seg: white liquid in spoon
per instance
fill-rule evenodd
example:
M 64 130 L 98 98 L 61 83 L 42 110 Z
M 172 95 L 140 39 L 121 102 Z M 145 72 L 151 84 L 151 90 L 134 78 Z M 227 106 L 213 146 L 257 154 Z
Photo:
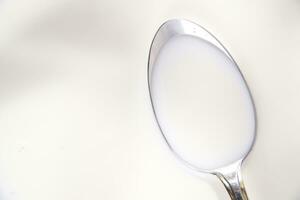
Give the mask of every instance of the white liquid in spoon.
M 211 44 L 198 38 L 190 36 L 176 36 L 169 40 L 165 46 L 161 49 L 153 68 L 151 82 L 151 86 L 153 105 L 161 128 L 171 146 L 184 160 L 197 167 L 203 169 L 212 169 L 224 166 L 233 162 L 245 156 L 249 150 L 255 137 L 255 126 L 254 109 L 245 83 L 238 69 L 232 61 L 220 50 Z

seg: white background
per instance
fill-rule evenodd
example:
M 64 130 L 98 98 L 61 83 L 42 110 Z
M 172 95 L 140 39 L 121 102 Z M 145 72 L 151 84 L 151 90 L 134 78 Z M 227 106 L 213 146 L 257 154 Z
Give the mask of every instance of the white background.
M 249 197 L 257 200 L 274 199 L 300 199 L 299 169 L 300 165 L 300 125 L 299 121 L 300 107 L 300 60 L 300 2 L 296 0 L 235 1 L 189 0 L 151 0 L 106 1 L 60 0 L 53 1 L 39 0 L 3 0 L 0 5 L 0 193 L 0 199 L 21 200 L 62 200 L 103 199 L 107 200 L 198 199 L 217 200 L 228 199 L 226 192 L 217 180 L 207 177 L 196 177 L 182 169 L 170 154 L 165 146 L 154 122 L 149 103 L 146 81 L 146 69 L 149 46 L 155 32 L 161 23 L 170 18 L 186 18 L 204 26 L 218 37 L 229 50 L 240 66 L 251 89 L 257 107 L 259 127 L 257 141 L 253 150 L 244 164 L 243 173 Z

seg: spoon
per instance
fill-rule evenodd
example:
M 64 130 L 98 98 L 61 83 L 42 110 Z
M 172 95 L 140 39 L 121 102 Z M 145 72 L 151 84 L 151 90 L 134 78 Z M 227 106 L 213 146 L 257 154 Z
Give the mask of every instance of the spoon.
M 234 59 L 221 43 L 209 32 L 202 27 L 190 21 L 178 19 L 166 21 L 158 30 L 151 44 L 148 61 L 148 85 L 151 103 L 155 119 L 164 140 L 175 157 L 189 169 L 199 173 L 207 173 L 217 176 L 222 182 L 231 198 L 235 200 L 247 200 L 248 198 L 241 175 L 241 165 L 251 150 L 255 141 L 257 122 L 254 102 L 249 88 L 244 77 Z M 236 109 L 230 110 L 230 108 L 237 105 Z M 199 60 L 193 63 L 192 59 Z M 196 68 L 190 68 L 193 64 Z M 207 108 L 211 109 L 211 114 Z M 209 60 L 204 62 L 205 58 Z

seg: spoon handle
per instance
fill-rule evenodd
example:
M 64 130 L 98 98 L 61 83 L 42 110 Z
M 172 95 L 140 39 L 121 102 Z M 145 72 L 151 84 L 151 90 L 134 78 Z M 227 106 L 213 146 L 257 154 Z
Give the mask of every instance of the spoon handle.
M 216 173 L 215 174 L 222 182 L 230 196 L 232 200 L 248 200 L 248 198 L 243 181 L 241 175 L 241 161 L 240 161 L 236 163 L 220 170 Z

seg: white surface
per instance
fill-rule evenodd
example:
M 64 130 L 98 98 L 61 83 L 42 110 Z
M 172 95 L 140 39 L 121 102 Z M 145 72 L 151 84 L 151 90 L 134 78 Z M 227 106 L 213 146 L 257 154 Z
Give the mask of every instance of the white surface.
M 299 151 L 300 78 L 299 80 L 300 5 L 299 1 L 258 1 L 248 1 L 160 0 L 146 1 L 140 0 L 118 1 L 85 1 L 7 0 L 1 2 L 0 13 L 0 133 L 0 183 L 1 199 L 20 200 L 55 199 L 59 200 L 104 199 L 108 200 L 127 199 L 179 199 L 228 199 L 227 195 L 219 182 L 211 180 L 212 184 L 203 179 L 185 173 L 169 154 L 160 137 L 152 116 L 146 89 L 146 69 L 149 46 L 155 31 L 162 22 L 170 18 L 186 18 L 202 25 L 214 33 L 230 51 L 240 66 L 252 90 L 257 107 L 259 124 L 257 142 L 252 152 L 244 164 L 243 172 L 249 197 L 256 200 L 273 199 L 300 199 L 300 175 L 296 171 L 300 168 Z
M 195 167 L 202 169 L 211 170 L 226 166 L 244 158 L 249 151 L 253 143 L 255 136 L 255 117 L 250 95 L 246 85 L 238 69 L 232 60 L 221 50 L 212 44 L 204 40 L 190 36 L 177 36 L 169 40 L 160 51 L 153 68 L 151 77 L 152 98 L 157 118 L 164 133 L 169 143 L 177 154 L 184 160 Z

